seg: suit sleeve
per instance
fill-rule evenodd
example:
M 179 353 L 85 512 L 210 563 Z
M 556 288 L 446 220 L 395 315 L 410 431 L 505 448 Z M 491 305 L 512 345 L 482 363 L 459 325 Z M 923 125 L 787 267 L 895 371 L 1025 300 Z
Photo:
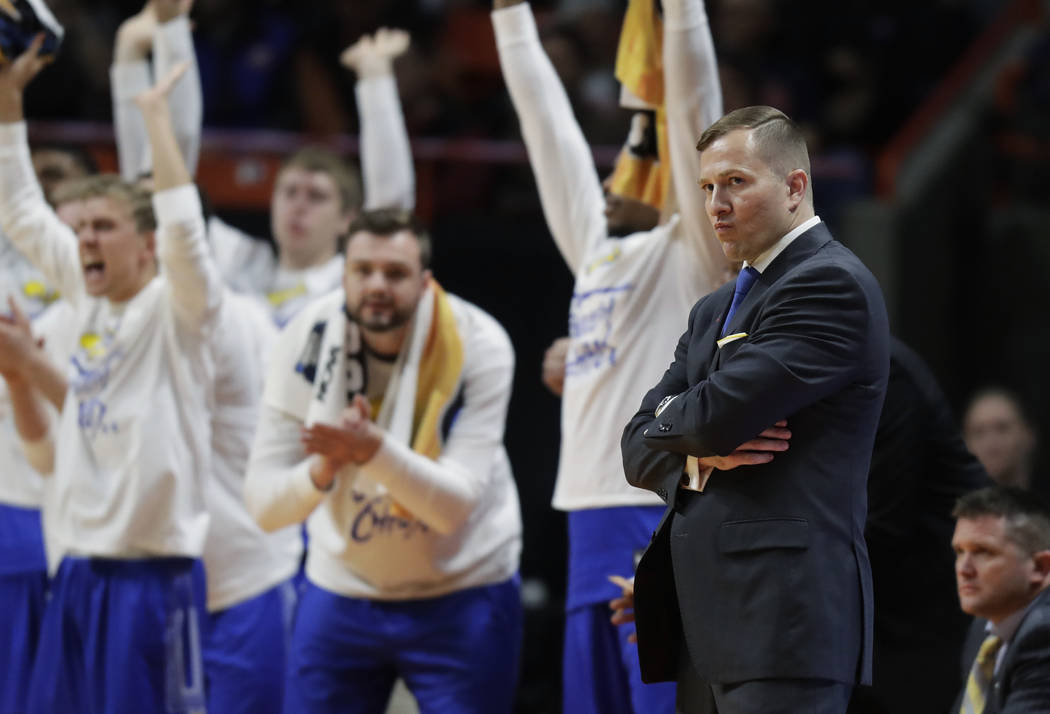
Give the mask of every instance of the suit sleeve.
M 1023 631 L 1016 642 L 1011 644 L 1011 648 L 1016 648 L 1009 671 L 1005 675 L 1007 680 L 1003 686 L 1007 688 L 1007 694 L 999 714 L 1035 714 L 1047 711 L 1047 704 L 1050 700 L 1050 622 L 1046 622 L 1049 610 L 1044 607 L 1030 615 L 1038 615 L 1044 619 L 1040 626 L 1029 629 L 1022 627 Z
M 858 365 L 864 362 L 871 312 L 868 293 L 846 266 L 823 263 L 786 276 L 772 286 L 765 311 L 751 328 L 751 336 L 713 371 L 668 404 L 658 418 L 640 426 L 649 432 L 643 436 L 649 448 L 700 457 L 727 454 L 771 425 L 844 388 L 854 379 Z M 667 388 L 681 386 L 681 377 Z
M 674 352 L 674 359 L 658 384 L 645 395 L 639 409 L 625 427 L 621 440 L 621 452 L 626 479 L 631 485 L 653 491 L 667 502 L 674 492 L 684 468 L 685 459 L 682 455 L 654 450 L 646 443 L 645 436 L 646 429 L 654 420 L 656 411 L 664 399 L 687 392 L 686 362 L 692 331 L 688 329 L 680 338 Z M 691 311 L 688 324 L 692 326 L 701 301 Z

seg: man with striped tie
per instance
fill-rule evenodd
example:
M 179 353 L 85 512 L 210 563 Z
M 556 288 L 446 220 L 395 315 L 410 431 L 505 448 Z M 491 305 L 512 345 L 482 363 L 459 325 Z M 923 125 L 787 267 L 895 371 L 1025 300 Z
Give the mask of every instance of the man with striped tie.
M 952 543 L 956 556 L 957 587 L 962 610 L 976 616 L 964 654 L 965 684 L 953 711 L 962 714 L 1033 714 L 1050 710 L 1050 525 L 1050 509 L 1026 491 L 1011 487 L 994 487 L 974 491 L 959 499 L 953 513 L 957 521 Z

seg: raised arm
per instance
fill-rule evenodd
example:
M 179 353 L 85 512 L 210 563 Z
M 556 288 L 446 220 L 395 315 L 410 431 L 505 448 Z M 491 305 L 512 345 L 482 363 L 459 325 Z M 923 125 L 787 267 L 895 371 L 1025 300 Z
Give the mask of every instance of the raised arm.
M 712 289 L 721 281 L 726 259 L 705 212 L 704 195 L 697 185 L 699 174 L 699 154 L 695 147 L 702 132 L 722 115 L 722 98 L 715 51 L 703 0 L 664 0 L 664 31 L 663 60 L 665 84 L 665 104 L 673 190 L 690 248 L 694 248 L 702 280 Z
M 150 170 L 149 142 L 142 116 L 134 102 L 134 97 L 148 89 L 152 84 L 148 58 L 153 44 L 153 38 L 157 22 L 152 0 L 150 0 L 139 12 L 123 21 L 116 33 L 113 54 L 113 63 L 110 69 L 111 96 L 118 161 L 121 177 L 131 183 Z
M 51 285 L 60 291 L 64 299 L 76 304 L 84 294 L 84 283 L 76 235 L 62 223 L 48 204 L 34 172 L 29 150 L 23 111 L 23 94 L 25 87 L 48 62 L 36 56 L 43 40 L 41 35 L 14 61 L 0 68 L 0 228 L 17 248 L 44 276 Z
M 406 31 L 381 28 L 372 36 L 365 35 L 341 54 L 341 63 L 357 74 L 356 95 L 360 126 L 360 148 L 364 190 L 364 209 L 392 208 L 415 209 L 415 180 L 410 145 L 393 70 L 393 61 L 407 50 L 410 39 Z
M 158 83 L 184 62 L 187 68 L 172 88 L 168 102 L 171 114 L 174 136 L 190 176 L 195 174 L 199 156 L 203 117 L 203 96 L 189 17 L 194 0 L 153 0 L 157 18 L 153 41 L 153 83 Z
M 183 327 L 196 332 L 208 329 L 218 315 L 224 288 L 221 276 L 207 246 L 204 221 L 199 197 L 177 143 L 166 97 L 187 67 L 185 63 L 173 70 L 152 89 L 135 99 L 144 117 L 153 156 L 154 193 L 153 202 L 158 224 L 158 251 L 168 282 L 175 313 Z
M 511 0 L 495 0 L 492 17 L 503 75 L 519 119 L 549 229 L 560 251 L 574 274 L 580 270 L 588 248 L 607 236 L 602 189 L 590 149 L 574 116 L 570 102 L 553 66 L 543 50 L 529 4 Z

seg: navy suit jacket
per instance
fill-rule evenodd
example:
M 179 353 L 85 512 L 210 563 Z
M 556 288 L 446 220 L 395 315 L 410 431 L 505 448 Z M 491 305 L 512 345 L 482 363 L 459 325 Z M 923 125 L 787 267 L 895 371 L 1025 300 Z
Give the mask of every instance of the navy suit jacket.
M 717 346 L 734 287 L 730 283 L 697 302 L 668 370 L 625 429 L 621 445 L 627 481 L 658 493 L 668 504 L 667 512 L 635 575 L 635 608 L 642 676 L 646 682 L 676 679 L 679 648 L 683 640 L 699 677 L 717 683 L 769 678 L 822 678 L 850 683 L 871 681 L 872 613 L 871 571 L 863 535 L 867 505 L 866 482 L 873 441 L 886 388 L 889 358 L 889 329 L 882 293 L 873 275 L 819 223 L 793 241 L 762 273 L 734 315 L 727 334 L 746 333 L 746 337 Z M 685 456 L 726 455 L 782 418 L 793 432 L 789 449 L 767 464 L 713 473 L 703 493 L 683 497 L 679 488 Z M 677 395 L 654 417 L 662 400 Z
M 1042 591 L 1033 603 L 1007 647 L 1002 663 L 993 678 L 983 714 L 1044 714 L 1050 710 L 1050 588 Z M 960 712 L 965 685 L 980 646 L 986 636 L 986 619 L 976 619 L 971 627 L 963 657 L 962 688 L 951 712 Z

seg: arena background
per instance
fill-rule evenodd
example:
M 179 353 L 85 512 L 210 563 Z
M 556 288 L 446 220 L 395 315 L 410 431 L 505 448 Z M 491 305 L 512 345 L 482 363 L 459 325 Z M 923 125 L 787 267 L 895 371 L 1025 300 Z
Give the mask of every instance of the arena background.
M 882 282 L 895 331 L 932 365 L 958 414 L 972 390 L 988 382 L 1002 383 L 1021 392 L 1046 444 L 1050 441 L 1047 357 L 1050 351 L 1050 35 L 1046 0 L 812 1 L 708 0 L 727 110 L 757 102 L 778 106 L 804 125 L 810 137 L 817 211 L 868 264 Z M 553 339 L 565 333 L 572 280 L 547 231 L 512 108 L 500 76 L 486 3 L 469 0 L 198 0 L 192 14 L 205 99 L 205 131 L 198 179 L 216 212 L 256 236 L 268 236 L 268 195 L 279 159 L 304 142 L 332 145 L 355 160 L 357 127 L 352 78 L 336 61 L 341 48 L 382 25 L 410 30 L 413 47 L 396 68 L 416 162 L 419 212 L 433 229 L 435 273 L 446 288 L 484 307 L 503 323 L 515 343 L 517 368 L 506 438 L 521 497 L 525 528 L 522 570 L 528 615 L 519 711 L 557 711 L 560 698 L 560 621 L 565 578 L 565 517 L 548 506 L 558 459 L 559 403 L 539 382 L 541 354 Z M 115 168 L 108 77 L 114 31 L 141 4 L 122 0 L 52 0 L 49 4 L 69 33 L 57 62 L 31 85 L 26 101 L 32 141 L 84 145 L 104 168 Z M 612 64 L 625 0 L 534 1 L 545 40 L 604 173 L 625 133 L 628 114 L 617 106 Z M 1048 492 L 1046 448 L 1040 449 L 1036 488 Z

